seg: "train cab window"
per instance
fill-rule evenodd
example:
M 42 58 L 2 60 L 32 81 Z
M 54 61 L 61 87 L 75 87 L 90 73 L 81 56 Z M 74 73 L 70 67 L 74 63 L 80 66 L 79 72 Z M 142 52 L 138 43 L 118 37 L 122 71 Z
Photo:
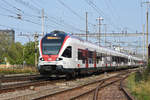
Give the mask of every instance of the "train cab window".
M 72 47 L 70 46 L 68 46 L 64 51 L 62 55 L 63 57 L 70 58 L 72 57 Z

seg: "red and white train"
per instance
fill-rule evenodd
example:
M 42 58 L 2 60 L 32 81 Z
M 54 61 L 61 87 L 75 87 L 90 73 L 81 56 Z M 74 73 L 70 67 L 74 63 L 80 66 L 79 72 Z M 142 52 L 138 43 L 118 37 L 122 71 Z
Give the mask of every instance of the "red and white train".
M 38 69 L 40 73 L 40 74 L 45 75 L 63 75 L 61 74 L 72 76 L 85 73 L 90 73 L 99 72 L 105 70 L 112 70 L 125 67 L 129 68 L 130 67 L 134 67 L 145 64 L 144 63 L 144 61 L 142 59 L 126 54 L 99 46 L 95 44 L 88 42 L 61 31 L 54 31 L 50 33 L 45 35 L 40 41 L 39 49 L 40 53 L 40 55 L 38 65 Z

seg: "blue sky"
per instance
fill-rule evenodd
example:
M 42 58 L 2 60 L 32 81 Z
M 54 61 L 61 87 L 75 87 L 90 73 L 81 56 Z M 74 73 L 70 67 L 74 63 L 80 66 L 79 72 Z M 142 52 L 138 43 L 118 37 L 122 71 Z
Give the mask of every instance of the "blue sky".
M 92 33 L 93 32 L 97 32 L 98 30 L 96 18 L 100 16 L 104 18 L 103 24 L 107 24 L 107 31 L 110 32 L 114 31 L 115 32 L 120 32 L 127 29 L 129 33 L 130 32 L 133 33 L 137 31 L 142 33 L 142 24 L 145 24 L 145 6 L 141 7 L 141 2 L 145 1 L 143 0 L 0 0 L 0 17 L 1 21 L 0 25 L 0 29 L 14 29 L 16 32 L 16 41 L 18 41 L 24 43 L 28 41 L 27 37 L 22 37 L 18 36 L 19 33 L 32 34 L 36 32 L 41 33 L 41 9 L 44 8 L 45 14 L 45 32 L 50 32 L 54 30 L 62 30 L 66 32 L 83 33 L 84 33 L 85 27 L 85 12 L 88 12 L 89 27 L 89 31 Z M 22 19 L 16 19 L 18 13 L 22 16 Z M 104 29 L 102 25 L 102 32 L 104 32 Z

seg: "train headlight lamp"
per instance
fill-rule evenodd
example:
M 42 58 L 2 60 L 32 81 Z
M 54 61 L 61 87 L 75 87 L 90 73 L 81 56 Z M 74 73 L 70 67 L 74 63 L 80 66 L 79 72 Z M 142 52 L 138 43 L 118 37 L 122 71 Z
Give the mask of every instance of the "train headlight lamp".
M 63 59 L 63 58 L 57 58 L 56 61 L 64 60 Z
M 41 61 L 44 61 L 44 58 L 40 58 Z

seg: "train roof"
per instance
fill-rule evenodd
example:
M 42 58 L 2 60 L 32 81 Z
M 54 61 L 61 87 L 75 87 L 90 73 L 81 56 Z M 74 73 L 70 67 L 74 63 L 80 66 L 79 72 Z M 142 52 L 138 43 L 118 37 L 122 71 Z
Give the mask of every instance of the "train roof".
M 131 59 L 138 60 L 143 60 L 141 59 L 137 57 L 136 57 L 126 54 L 120 52 L 115 50 L 112 50 L 112 49 L 100 46 L 99 46 L 96 44 L 89 41 L 86 41 L 80 38 L 81 37 L 73 36 L 73 35 L 62 31 L 56 30 L 55 30 L 51 32 L 46 34 L 44 37 L 46 36 L 50 36 L 48 35 L 53 36 L 51 35 L 65 36 L 63 37 L 70 36 L 68 37 L 73 38 L 83 42 L 88 45 L 90 44 L 91 45 L 96 48 L 99 47 L 101 49 L 102 53 L 110 54 L 114 56 L 119 56 L 129 58 L 130 56 Z

